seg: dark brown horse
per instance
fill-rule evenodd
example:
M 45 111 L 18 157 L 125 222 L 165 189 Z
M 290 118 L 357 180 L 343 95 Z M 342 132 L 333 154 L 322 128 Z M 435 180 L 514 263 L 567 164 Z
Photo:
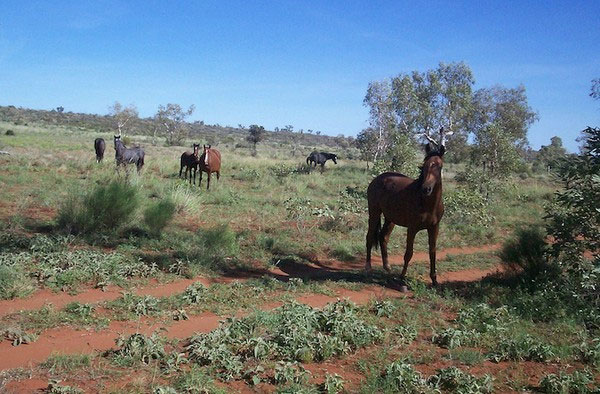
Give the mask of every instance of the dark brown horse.
M 415 180 L 398 173 L 390 172 L 383 173 L 376 177 L 370 184 L 367 191 L 369 216 L 369 225 L 366 241 L 367 254 L 365 270 L 371 270 L 371 248 L 380 244 L 383 264 L 385 270 L 390 271 L 390 266 L 388 260 L 387 246 L 390 235 L 395 225 L 407 227 L 407 240 L 404 258 L 404 265 L 401 276 L 403 280 L 406 275 L 408 265 L 412 257 L 414 239 L 417 232 L 424 229 L 428 230 L 430 266 L 430 275 L 433 285 L 437 285 L 436 270 L 436 244 L 438 236 L 439 226 L 444 210 L 442 199 L 442 170 L 443 162 L 442 157 L 445 151 L 444 145 L 437 151 L 432 150 L 428 144 L 426 148 L 426 154 L 419 178 Z M 383 213 L 385 221 L 380 229 L 380 217 Z
M 106 145 L 104 139 L 102 138 L 96 138 L 94 144 L 96 155 L 97 163 L 100 163 L 103 159 L 104 154 Z
M 189 172 L 189 179 L 190 185 L 192 182 L 192 169 L 193 171 L 193 183 L 196 184 L 196 175 L 199 159 L 199 144 L 193 144 L 193 152 L 186 152 L 182 153 L 180 162 L 180 166 L 179 177 L 181 178 L 183 168 L 186 167 L 184 177 L 187 178 L 188 176 L 188 170 Z
M 200 173 L 198 186 L 202 185 L 201 184 L 202 178 L 202 172 L 206 172 L 208 176 L 207 185 L 207 191 L 210 185 L 211 173 L 216 173 L 217 181 L 220 177 L 221 155 L 219 151 L 211 148 L 211 145 L 203 145 L 203 153 L 200 157 L 198 163 L 200 169 Z

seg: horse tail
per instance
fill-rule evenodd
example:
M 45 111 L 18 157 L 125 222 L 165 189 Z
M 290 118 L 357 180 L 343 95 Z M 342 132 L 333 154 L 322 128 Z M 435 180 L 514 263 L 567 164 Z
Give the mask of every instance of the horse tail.
M 311 156 L 308 156 L 306 159 L 306 163 L 308 166 L 309 163 L 309 159 L 310 161 Z

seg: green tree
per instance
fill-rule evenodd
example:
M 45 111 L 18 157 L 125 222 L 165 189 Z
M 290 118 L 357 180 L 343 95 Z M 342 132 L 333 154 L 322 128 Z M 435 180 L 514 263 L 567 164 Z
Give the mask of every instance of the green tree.
M 437 68 L 422 72 L 414 71 L 410 74 L 401 74 L 392 79 L 392 92 L 391 96 L 395 117 L 395 121 L 400 131 L 416 136 L 424 135 L 429 141 L 439 141 L 443 138 L 458 134 L 466 135 L 473 110 L 472 101 L 472 87 L 474 83 L 472 72 L 464 62 L 446 64 L 441 62 Z M 438 131 L 444 129 L 443 135 Z
M 185 112 L 180 105 L 168 103 L 166 106 L 160 105 L 155 116 L 155 121 L 157 126 L 156 130 L 165 137 L 167 145 L 177 145 L 182 143 L 189 135 L 189 128 L 185 118 L 189 117 L 194 111 L 196 106 L 192 105 Z
M 558 160 L 564 158 L 566 155 L 566 150 L 563 146 L 561 137 L 555 136 L 551 138 L 551 144 L 546 146 L 541 146 L 541 147 L 536 156 L 534 162 L 534 169 L 543 169 L 549 171 L 558 164 Z
M 369 169 L 369 162 L 373 162 L 375 157 L 375 153 L 377 148 L 377 134 L 375 130 L 371 128 L 368 128 L 361 131 L 357 136 L 355 142 L 356 147 L 359 149 L 361 157 L 367 164 L 367 169 Z
M 375 134 L 376 142 L 373 157 L 373 162 L 384 160 L 383 164 L 377 164 L 377 169 L 391 169 L 398 166 L 397 162 L 406 160 L 396 157 L 404 149 L 395 145 L 399 143 L 413 142 L 421 138 L 436 145 L 445 145 L 447 137 L 453 136 L 465 157 L 468 128 L 471 123 L 473 109 L 472 94 L 473 77 L 470 69 L 465 63 L 440 63 L 437 68 L 423 72 L 415 71 L 409 74 L 401 74 L 388 80 L 370 83 L 364 101 L 365 106 L 369 107 L 371 129 Z M 410 145 L 409 152 L 415 149 Z M 400 137 L 401 133 L 409 138 Z
M 138 111 L 135 105 L 131 104 L 125 107 L 116 100 L 113 105 L 109 108 L 109 115 L 113 116 L 115 128 L 119 136 L 120 135 L 125 135 L 125 131 L 128 130 L 127 126 L 132 124 L 134 120 L 138 118 Z
M 380 156 L 390 147 L 391 141 L 391 136 L 397 128 L 396 127 L 391 94 L 391 83 L 387 80 L 379 82 L 371 82 L 368 86 L 366 95 L 363 101 L 364 105 L 369 107 L 370 118 L 369 121 L 372 130 L 376 131 L 376 143 L 373 161 L 377 161 Z
M 474 137 L 474 144 L 472 160 L 476 165 L 483 164 L 484 170 L 489 174 L 495 177 L 509 174 L 517 168 L 522 161 L 520 153 L 527 145 L 527 131 L 529 127 L 537 118 L 537 114 L 532 110 L 527 101 L 527 97 L 523 85 L 513 89 L 498 86 L 478 90 L 474 96 L 474 116 L 470 119 Z
M 256 153 L 256 146 L 259 142 L 263 140 L 265 135 L 265 129 L 263 126 L 259 126 L 259 125 L 254 124 L 249 126 L 248 131 L 248 135 L 246 138 L 247 141 L 253 144 L 253 151 L 255 155 Z

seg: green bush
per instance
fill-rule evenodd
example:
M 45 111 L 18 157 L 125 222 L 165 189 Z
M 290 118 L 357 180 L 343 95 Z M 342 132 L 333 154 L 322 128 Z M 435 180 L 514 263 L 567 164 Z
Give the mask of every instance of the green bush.
M 533 279 L 552 268 L 547 261 L 546 255 L 548 248 L 545 239 L 545 235 L 541 228 L 537 227 L 531 227 L 527 228 L 522 228 L 517 230 L 512 238 L 505 242 L 501 251 L 500 256 L 504 263 L 506 265 L 514 271 L 518 273 L 522 273 L 527 277 Z
M 577 371 L 571 374 L 561 372 L 557 375 L 553 374 L 548 374 L 542 378 L 539 384 L 540 388 L 540 392 L 551 394 L 582 394 L 598 392 L 587 387 L 593 382 L 593 378 L 590 373 Z
M 71 233 L 112 233 L 118 230 L 124 225 L 130 222 L 136 212 L 138 205 L 138 196 L 136 188 L 125 182 L 112 181 L 106 185 L 98 185 L 88 193 L 81 198 L 77 195 L 72 195 L 60 209 L 58 217 L 58 226 Z
M 436 374 L 432 376 L 428 379 L 428 384 L 434 388 L 446 392 L 465 394 L 487 394 L 493 392 L 493 385 L 491 376 L 485 374 L 482 378 L 477 378 L 453 366 L 447 368 L 438 370 Z
M 20 297 L 24 297 L 31 293 L 34 289 L 34 285 L 33 280 L 28 277 L 20 266 L 16 265 L 6 266 L 8 265 L 0 265 L 0 299 L 11 299 Z
M 176 205 L 169 199 L 165 199 L 151 205 L 145 210 L 143 215 L 145 224 L 149 229 L 151 234 L 158 237 L 164 228 L 173 217 L 176 211 Z

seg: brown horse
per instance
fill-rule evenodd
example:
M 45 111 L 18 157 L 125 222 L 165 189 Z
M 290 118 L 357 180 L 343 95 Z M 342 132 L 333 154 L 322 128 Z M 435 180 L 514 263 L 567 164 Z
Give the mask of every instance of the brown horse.
M 441 174 L 443 163 L 442 157 L 445 151 L 444 145 L 437 151 L 432 150 L 428 144 L 426 148 L 426 154 L 419 178 L 415 180 L 398 173 L 390 172 L 383 173 L 376 177 L 370 184 L 367 191 L 368 198 L 369 224 L 366 240 L 367 255 L 365 270 L 371 270 L 371 250 L 379 241 L 384 269 L 390 272 L 390 266 L 388 260 L 387 246 L 390 235 L 395 225 L 407 227 L 407 241 L 404 259 L 404 265 L 401 276 L 403 280 L 406 275 L 408 265 L 412 257 L 414 239 L 418 231 L 427 229 L 429 241 L 430 275 L 433 285 L 437 285 L 436 270 L 436 245 L 440 221 L 444 212 L 442 197 L 442 178 Z M 383 213 L 385 221 L 380 229 L 380 217 Z
M 201 186 L 202 176 L 202 172 L 206 172 L 208 176 L 207 185 L 207 190 L 209 190 L 211 175 L 211 173 L 216 172 L 217 180 L 220 178 L 221 156 L 219 151 L 211 148 L 211 145 L 203 145 L 203 153 L 198 160 L 198 164 L 200 168 L 199 182 L 197 186 Z

